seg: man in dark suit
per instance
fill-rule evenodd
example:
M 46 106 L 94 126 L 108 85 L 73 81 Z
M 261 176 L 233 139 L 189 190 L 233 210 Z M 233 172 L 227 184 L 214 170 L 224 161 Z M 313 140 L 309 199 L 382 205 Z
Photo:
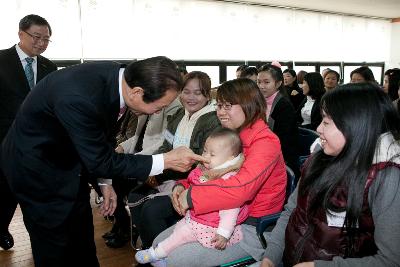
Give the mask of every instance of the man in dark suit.
M 8 49 L 0 50 L 0 105 L 1 109 L 0 116 L 0 143 L 1 143 L 11 125 L 20 106 L 34 85 L 51 72 L 57 70 L 56 65 L 46 58 L 39 55 L 45 51 L 50 41 L 51 32 L 51 28 L 48 22 L 43 18 L 37 15 L 28 15 L 20 20 L 18 33 L 20 41 L 18 44 Z M 17 203 L 0 169 L 0 246 L 5 250 L 10 249 L 14 244 L 13 238 L 8 229 L 16 208 Z
M 1 147 L 1 164 L 11 189 L 20 204 L 26 227 L 30 235 L 33 255 L 36 266 L 98 266 L 93 235 L 93 226 L 89 195 L 88 182 L 95 178 L 104 177 L 110 178 L 131 177 L 146 180 L 149 175 L 159 174 L 166 168 L 185 172 L 197 161 L 206 161 L 203 157 L 194 154 L 190 149 L 181 147 L 164 154 L 150 156 L 115 153 L 114 149 L 119 113 L 127 107 L 137 115 L 157 113 L 167 106 L 175 99 L 182 84 L 181 77 L 174 62 L 165 57 L 156 57 L 134 62 L 125 67 L 117 63 L 107 62 L 87 63 L 63 69 L 49 75 L 38 84 L 22 105 Z M 110 185 L 101 185 L 104 200 L 102 208 L 102 215 L 109 215 L 115 210 L 115 193 Z

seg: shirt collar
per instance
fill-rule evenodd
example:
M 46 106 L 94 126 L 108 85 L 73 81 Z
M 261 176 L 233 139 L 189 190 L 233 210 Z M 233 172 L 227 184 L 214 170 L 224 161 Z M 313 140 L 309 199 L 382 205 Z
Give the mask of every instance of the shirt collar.
M 21 62 L 27 58 L 28 57 L 29 57 L 20 47 L 19 44 L 16 44 L 15 49 L 16 47 L 16 50 Z M 34 62 L 37 62 L 37 56 L 33 56 L 35 57 L 31 57 L 32 58 L 36 61 Z
M 267 97 L 266 101 L 267 105 L 272 105 L 273 102 L 278 93 L 278 91 L 275 92 L 275 93 L 268 97 Z
M 119 88 L 120 104 L 120 109 L 125 107 L 126 104 L 125 104 L 122 93 L 122 83 L 123 75 L 125 68 L 120 68 L 119 73 Z

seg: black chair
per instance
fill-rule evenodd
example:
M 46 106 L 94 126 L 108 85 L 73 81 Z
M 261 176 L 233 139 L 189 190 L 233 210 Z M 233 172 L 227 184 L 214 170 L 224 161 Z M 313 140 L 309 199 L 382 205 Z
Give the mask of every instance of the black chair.
M 256 227 L 257 236 L 259 239 L 261 244 L 264 249 L 267 247 L 267 243 L 263 234 L 265 230 L 269 229 L 275 225 L 281 214 L 281 212 L 261 217 Z M 285 203 L 286 203 L 291 193 L 295 190 L 296 186 L 296 178 L 294 173 L 290 167 L 286 166 L 287 180 L 286 196 Z M 251 265 L 253 263 L 257 261 L 250 256 L 249 256 L 224 264 L 220 265 L 220 267 L 238 267 Z
M 319 136 L 317 132 L 310 129 L 299 127 L 298 130 L 298 136 L 299 162 L 299 166 L 301 167 L 309 156 L 310 154 L 310 147 Z
M 267 243 L 263 234 L 266 229 L 270 227 L 275 225 L 281 214 L 281 212 L 273 214 L 262 217 L 256 228 L 257 234 L 258 237 L 264 249 L 267 247 Z M 287 182 L 288 182 L 286 190 L 286 195 L 285 204 L 286 204 L 289 197 L 296 187 L 296 178 L 294 172 L 287 166 L 286 165 L 287 178 Z

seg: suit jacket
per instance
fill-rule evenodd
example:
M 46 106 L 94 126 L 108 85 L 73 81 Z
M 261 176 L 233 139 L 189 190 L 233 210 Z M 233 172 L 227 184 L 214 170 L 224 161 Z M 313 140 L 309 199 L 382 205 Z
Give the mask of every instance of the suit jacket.
M 117 131 L 117 122 L 120 105 L 118 74 L 121 66 L 116 63 L 107 63 L 101 62 L 83 64 L 63 69 L 53 73 L 44 78 L 28 96 L 19 111 L 2 145 L 2 166 L 11 188 L 20 203 L 25 215 L 29 216 L 37 223 L 45 227 L 53 227 L 63 222 L 71 210 L 78 197 L 89 197 L 86 192 L 78 194 L 80 190 L 87 188 L 88 178 L 83 176 L 84 172 L 91 178 L 106 177 L 110 178 L 119 177 L 147 177 L 152 167 L 152 156 L 119 154 L 114 152 L 115 144 L 115 135 Z
M 287 165 L 294 171 L 296 175 L 299 175 L 299 166 L 298 162 L 299 158 L 298 151 L 298 129 L 296 119 L 296 114 L 293 106 L 289 99 L 285 97 L 280 93 L 278 93 L 273 102 L 271 109 L 270 115 L 268 119 L 268 124 L 270 128 L 278 137 L 280 141 L 283 156 Z
M 23 67 L 14 45 L 13 47 L 4 50 L 0 50 L 0 105 L 1 109 L 0 116 L 0 145 L 12 123 L 19 108 L 25 98 L 31 90 L 27 81 Z M 37 58 L 37 83 L 47 75 L 57 69 L 56 65 L 45 57 L 39 55 Z

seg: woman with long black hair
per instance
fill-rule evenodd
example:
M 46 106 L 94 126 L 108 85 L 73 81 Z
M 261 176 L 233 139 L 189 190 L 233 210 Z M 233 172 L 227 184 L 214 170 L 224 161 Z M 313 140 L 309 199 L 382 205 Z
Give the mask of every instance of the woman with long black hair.
M 290 198 L 268 241 L 268 244 L 261 267 L 277 266 L 282 260 L 285 266 L 307 267 L 322 266 L 398 266 L 400 259 L 400 231 L 400 118 L 387 95 L 378 87 L 370 83 L 345 85 L 329 92 L 322 98 L 321 105 L 323 119 L 317 130 L 320 135 L 322 149 L 311 156 L 305 167 L 302 177 L 297 188 Z

